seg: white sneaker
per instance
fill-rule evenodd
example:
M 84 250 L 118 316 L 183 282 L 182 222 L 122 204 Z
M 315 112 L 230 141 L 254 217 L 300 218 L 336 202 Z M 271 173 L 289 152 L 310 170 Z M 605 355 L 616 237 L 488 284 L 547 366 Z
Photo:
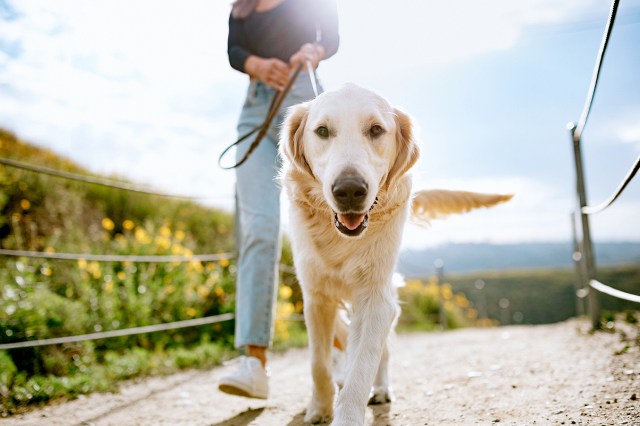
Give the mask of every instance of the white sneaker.
M 269 374 L 258 358 L 242 356 L 233 361 L 240 363 L 236 370 L 225 376 L 220 379 L 218 387 L 220 391 L 230 394 L 252 398 L 267 399 L 269 392 L 269 387 L 268 380 Z
M 334 382 L 339 386 L 337 387 L 342 388 L 346 377 L 346 353 L 340 350 L 333 346 L 332 351 L 332 375 Z

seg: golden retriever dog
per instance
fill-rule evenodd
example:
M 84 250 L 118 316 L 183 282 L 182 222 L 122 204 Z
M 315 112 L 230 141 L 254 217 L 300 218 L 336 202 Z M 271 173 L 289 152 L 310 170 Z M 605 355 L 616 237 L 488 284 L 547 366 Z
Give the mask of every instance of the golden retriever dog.
M 413 136 L 412 123 L 408 115 L 393 107 L 381 96 L 355 85 L 347 85 L 337 91 L 326 92 L 313 100 L 290 108 L 281 131 L 280 154 L 283 158 L 281 180 L 290 200 L 290 234 L 296 270 L 303 292 L 305 320 L 309 339 L 313 385 L 312 397 L 305 416 L 305 422 L 318 423 L 333 420 L 333 425 L 363 425 L 367 403 L 384 403 L 392 400 L 388 372 L 388 339 L 394 320 L 400 312 L 392 279 L 400 247 L 403 230 L 411 206 L 414 216 L 427 220 L 443 214 L 463 212 L 473 208 L 490 206 L 508 200 L 510 196 L 448 191 L 421 191 L 413 195 L 409 170 L 418 160 L 419 150 Z M 346 376 L 334 409 L 335 385 L 332 380 L 331 353 L 334 336 L 342 328 L 337 313 L 343 301 L 352 305 L 347 344 Z

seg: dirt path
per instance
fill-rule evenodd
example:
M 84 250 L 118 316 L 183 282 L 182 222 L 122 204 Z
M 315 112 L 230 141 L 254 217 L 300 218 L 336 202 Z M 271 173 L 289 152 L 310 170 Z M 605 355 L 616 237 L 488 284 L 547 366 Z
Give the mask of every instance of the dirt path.
M 547 326 L 523 326 L 486 329 L 470 329 L 441 333 L 401 335 L 396 338 L 392 362 L 396 400 L 392 404 L 367 409 L 366 425 L 384 426 L 445 425 L 640 425 L 640 348 L 636 345 L 618 355 L 625 346 L 619 335 L 601 332 L 591 336 L 584 331 L 589 327 L 583 322 L 571 321 Z M 230 396 L 217 392 L 216 380 L 231 367 L 222 367 L 207 371 L 193 371 L 124 384 L 119 394 L 95 394 L 0 421 L 1 426 L 46 425 L 118 425 L 295 426 L 303 424 L 303 415 L 310 392 L 307 350 L 293 350 L 272 359 L 272 396 L 267 402 Z

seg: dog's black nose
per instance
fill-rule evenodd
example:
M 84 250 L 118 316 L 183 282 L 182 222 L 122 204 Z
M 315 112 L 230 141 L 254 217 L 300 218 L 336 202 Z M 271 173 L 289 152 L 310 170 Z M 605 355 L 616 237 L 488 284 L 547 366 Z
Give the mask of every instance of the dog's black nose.
M 344 177 L 339 177 L 332 187 L 332 192 L 335 200 L 339 207 L 343 212 L 354 211 L 361 212 L 364 208 L 363 203 L 367 195 L 368 187 L 364 179 L 358 176 L 346 176 Z

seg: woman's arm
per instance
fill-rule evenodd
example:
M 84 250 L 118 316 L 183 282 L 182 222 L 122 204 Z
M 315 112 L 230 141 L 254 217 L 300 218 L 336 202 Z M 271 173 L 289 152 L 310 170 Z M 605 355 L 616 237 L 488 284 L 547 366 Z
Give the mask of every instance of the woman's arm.
M 235 69 L 261 81 L 270 86 L 280 90 L 285 86 L 289 78 L 290 68 L 288 64 L 276 58 L 263 58 L 254 54 L 248 49 L 244 33 L 244 20 L 234 18 L 230 15 L 229 24 L 228 49 L 228 54 L 230 65 Z
M 244 19 L 237 19 L 230 15 L 229 22 L 228 47 L 228 56 L 230 65 L 235 69 L 246 74 L 245 65 L 248 58 L 251 54 L 246 47 L 246 42 L 244 34 Z

